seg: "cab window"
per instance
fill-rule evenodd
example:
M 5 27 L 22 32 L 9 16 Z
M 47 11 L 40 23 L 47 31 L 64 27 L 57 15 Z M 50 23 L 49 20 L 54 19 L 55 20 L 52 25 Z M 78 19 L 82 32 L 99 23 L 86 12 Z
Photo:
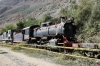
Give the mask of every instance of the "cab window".
M 25 35 L 29 35 L 29 29 L 26 29 L 25 31 Z

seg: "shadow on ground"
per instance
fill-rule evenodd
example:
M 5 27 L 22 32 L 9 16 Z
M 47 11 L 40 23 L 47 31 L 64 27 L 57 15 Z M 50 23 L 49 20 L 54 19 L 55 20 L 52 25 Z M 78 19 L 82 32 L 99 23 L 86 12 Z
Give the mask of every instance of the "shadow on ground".
M 9 52 L 0 52 L 0 54 L 7 54 Z

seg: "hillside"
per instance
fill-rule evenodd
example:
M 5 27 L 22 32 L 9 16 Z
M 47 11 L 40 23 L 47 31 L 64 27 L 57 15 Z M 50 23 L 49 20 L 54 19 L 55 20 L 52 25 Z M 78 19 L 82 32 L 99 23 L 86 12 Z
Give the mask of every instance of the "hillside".
M 70 2 L 70 0 L 1 0 L 0 3 L 0 23 L 1 27 L 3 25 L 5 25 L 9 23 L 14 23 L 14 24 L 18 21 L 24 18 L 26 18 L 26 19 L 31 16 L 32 17 L 36 17 L 37 19 L 41 19 L 43 16 L 44 15 L 47 13 L 51 13 L 49 14 L 54 17 L 59 17 L 60 15 L 60 9 L 63 7 L 68 6 L 68 5 Z

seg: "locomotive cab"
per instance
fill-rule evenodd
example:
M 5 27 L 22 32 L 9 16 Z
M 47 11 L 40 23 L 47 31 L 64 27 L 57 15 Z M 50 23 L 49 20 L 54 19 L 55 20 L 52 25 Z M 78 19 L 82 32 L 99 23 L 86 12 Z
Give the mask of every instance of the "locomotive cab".
M 24 40 L 28 40 L 29 38 L 29 28 L 31 27 L 27 27 L 23 29 L 22 28 L 22 33 L 24 36 Z
M 33 29 L 37 27 L 39 27 L 39 25 L 32 25 L 34 26 L 30 26 L 22 29 L 23 38 L 24 42 L 25 40 L 29 42 L 31 42 L 33 37 L 34 37 L 33 32 L 34 34 L 34 30 Z

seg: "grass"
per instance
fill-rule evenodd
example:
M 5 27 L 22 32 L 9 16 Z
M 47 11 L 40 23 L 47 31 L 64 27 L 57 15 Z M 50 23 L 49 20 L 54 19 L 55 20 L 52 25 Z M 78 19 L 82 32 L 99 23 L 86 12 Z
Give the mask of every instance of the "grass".
M 80 58 L 76 58 L 71 56 L 67 56 L 63 54 L 61 54 L 54 52 L 48 51 L 43 49 L 31 48 L 20 48 L 19 50 L 17 46 L 16 49 L 18 49 L 18 52 L 22 52 L 28 55 L 29 56 L 43 59 L 47 61 L 54 62 L 58 64 L 60 64 L 66 66 L 99 66 L 100 63 L 99 62 L 97 63 L 96 61 L 87 59 Z M 76 53 L 75 53 L 76 55 L 78 54 Z M 15 49 L 14 48 L 14 50 L 15 50 Z
M 12 47 L 12 45 L 4 43 L 0 43 L 0 46 L 5 47 Z

